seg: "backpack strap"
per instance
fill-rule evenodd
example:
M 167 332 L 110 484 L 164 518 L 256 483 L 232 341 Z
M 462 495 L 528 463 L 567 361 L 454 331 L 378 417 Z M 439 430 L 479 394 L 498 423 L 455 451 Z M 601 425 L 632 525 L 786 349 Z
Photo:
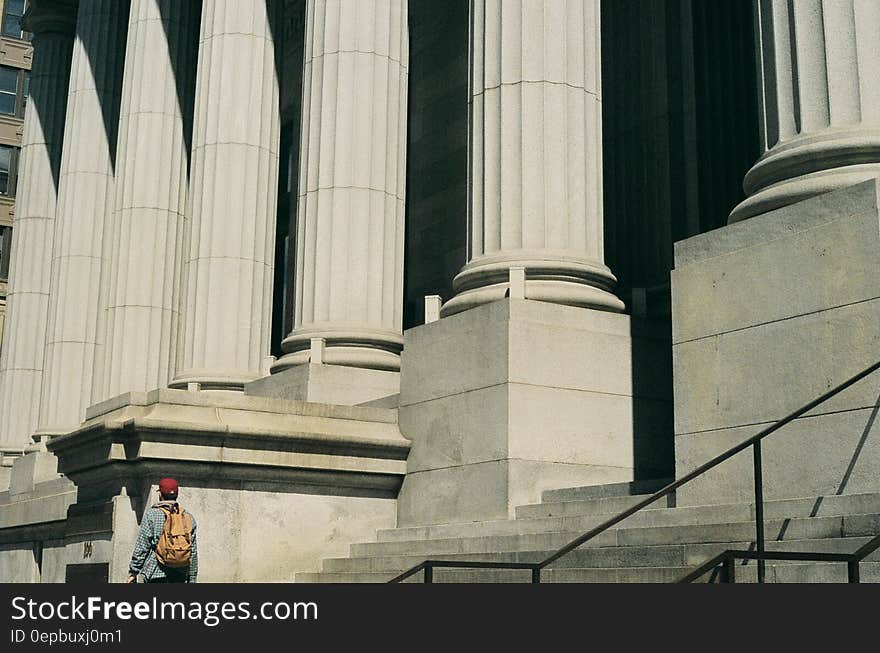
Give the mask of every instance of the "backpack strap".
M 192 520 L 190 515 L 181 507 L 179 507 L 179 512 L 181 516 L 183 522 L 186 529 L 186 535 L 187 541 L 191 543 L 192 539 Z

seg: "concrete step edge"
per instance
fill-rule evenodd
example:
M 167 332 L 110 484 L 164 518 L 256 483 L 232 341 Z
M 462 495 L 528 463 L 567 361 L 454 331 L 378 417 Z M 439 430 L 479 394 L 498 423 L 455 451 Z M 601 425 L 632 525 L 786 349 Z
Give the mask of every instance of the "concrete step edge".
M 778 540 L 778 534 L 786 535 L 793 531 L 794 537 L 783 537 L 784 542 L 816 538 L 797 536 L 798 529 L 833 527 L 839 523 L 841 534 L 822 537 L 848 537 L 867 536 L 880 534 L 880 512 L 839 516 L 819 516 L 764 520 L 767 539 Z M 605 533 L 596 536 L 598 544 L 584 546 L 592 548 L 641 546 L 643 544 L 621 541 L 642 534 L 668 534 L 672 536 L 681 531 L 696 530 L 692 540 L 658 541 L 653 544 L 695 544 L 731 541 L 726 535 L 720 540 L 705 539 L 706 535 L 698 534 L 711 529 L 740 528 L 754 528 L 754 520 L 738 520 L 734 521 L 691 524 L 642 526 L 628 528 L 622 525 L 606 532 L 613 533 L 614 543 L 610 542 Z M 408 546 L 414 549 L 435 543 L 440 549 L 457 542 L 473 542 L 475 548 L 488 540 L 500 540 L 498 546 L 515 546 L 516 541 L 531 538 L 558 538 L 564 540 L 559 546 L 578 537 L 584 530 L 558 530 L 535 533 L 494 534 L 455 537 L 384 541 L 352 544 L 351 556 L 371 557 L 368 552 L 372 549 L 382 549 Z M 847 533 L 848 522 L 857 522 L 849 527 L 854 531 Z M 858 520 L 867 522 L 866 526 L 858 527 Z
M 574 495 L 582 495 L 582 499 L 619 497 L 624 496 L 643 495 L 648 496 L 671 483 L 673 479 L 665 479 L 643 480 L 587 486 L 578 486 L 542 491 L 542 503 L 557 501 L 562 497 Z
M 795 503 L 802 504 L 808 502 L 817 504 L 817 511 L 824 503 L 849 503 L 864 500 L 875 500 L 880 502 L 880 493 L 859 493 L 857 494 L 831 495 L 819 497 L 805 497 L 782 499 L 777 499 L 765 501 L 765 512 L 773 510 L 778 507 Z M 521 511 L 529 513 L 544 510 L 558 509 L 563 511 L 567 508 L 582 506 L 586 509 L 593 507 L 597 502 L 612 501 L 626 499 L 640 500 L 647 499 L 650 495 L 634 495 L 630 497 L 611 497 L 596 499 L 548 502 L 516 506 L 517 520 Z M 666 509 L 675 510 L 681 508 L 718 508 L 740 506 L 746 506 L 753 507 L 753 502 L 747 502 L 716 504 L 701 504 L 682 506 L 663 506 L 664 498 L 660 498 L 655 503 L 647 506 L 641 510 L 661 510 Z M 614 516 L 624 511 L 618 510 L 609 513 L 594 512 L 588 514 Z M 535 517 L 524 517 L 524 519 L 535 519 Z
M 544 529 L 546 523 L 561 520 L 595 518 L 599 524 L 603 518 L 608 519 L 621 512 L 611 513 L 575 514 L 567 515 L 518 517 L 514 519 L 500 519 L 383 529 L 377 532 L 377 541 L 400 541 L 400 532 L 421 533 L 431 530 L 490 529 L 497 527 L 504 528 L 509 524 L 534 525 L 537 530 L 523 532 L 528 533 L 548 532 Z M 803 508 L 808 505 L 814 506 L 820 499 L 828 500 L 817 508 L 817 516 L 843 516 L 850 513 L 845 506 L 833 506 L 834 502 L 840 503 L 841 499 L 847 502 L 874 499 L 880 507 L 880 492 L 846 495 L 835 495 L 831 497 L 809 497 L 798 499 L 773 500 L 765 505 L 765 514 L 770 518 L 782 518 L 800 517 L 806 515 L 791 515 L 783 508 L 787 504 L 796 504 Z M 676 518 L 683 516 L 679 511 L 687 511 L 696 515 L 693 525 L 708 523 L 698 516 L 702 512 L 712 512 L 728 510 L 735 513 L 742 513 L 743 509 L 747 509 L 751 519 L 754 514 L 753 503 L 733 503 L 729 504 L 683 506 L 658 510 L 649 507 L 653 517 L 658 517 L 667 511 Z M 626 527 L 626 521 L 612 528 Z M 416 539 L 432 539 L 421 536 L 417 534 Z M 544 504 L 526 504 L 530 506 L 540 506 Z M 827 501 L 831 501 L 832 505 L 828 506 Z M 830 507 L 831 513 L 826 512 Z M 568 502 L 574 504 L 580 502 Z
M 726 549 L 748 549 L 754 545 L 750 540 L 707 543 L 661 544 L 627 546 L 584 547 L 572 552 L 553 568 L 586 567 L 590 565 L 574 564 L 584 557 L 602 558 L 616 555 L 635 560 L 652 558 L 661 560 L 671 557 L 679 557 L 686 566 L 697 566 Z M 440 555 L 417 554 L 413 555 L 399 554 L 395 555 L 330 558 L 322 560 L 322 571 L 340 571 L 326 567 L 356 565 L 401 567 L 408 569 L 430 559 L 533 562 L 551 556 L 557 548 L 505 552 L 469 553 L 452 553 Z M 853 552 L 873 538 L 853 536 L 785 541 L 767 541 L 767 550 L 834 552 Z M 661 563 L 626 566 L 656 567 L 667 566 Z M 870 556 L 869 561 L 880 560 L 880 550 Z
M 830 573 L 836 578 L 833 582 L 846 582 L 845 569 L 840 563 L 803 562 L 789 562 L 787 563 L 767 563 L 768 582 L 830 582 L 821 580 L 821 575 Z M 694 567 L 676 567 L 575 567 L 552 570 L 543 577 L 544 582 L 553 583 L 555 578 L 576 578 L 580 574 L 617 576 L 619 582 L 634 582 L 619 580 L 621 576 L 632 576 L 656 574 L 666 575 L 673 582 L 684 578 Z M 297 574 L 296 582 L 375 583 L 386 583 L 403 570 L 388 572 L 324 572 Z M 865 562 L 861 564 L 862 582 L 871 583 L 880 583 L 880 562 Z M 738 568 L 740 582 L 755 583 L 756 570 L 754 566 Z M 447 570 L 451 574 L 457 574 L 465 577 L 465 582 L 476 582 L 467 578 L 474 574 L 475 570 Z M 421 583 L 422 579 L 415 576 L 411 582 Z M 708 577 L 697 582 L 718 581 Z M 786 580 L 791 578 L 806 578 L 803 580 Z M 493 570 L 482 570 L 487 573 Z

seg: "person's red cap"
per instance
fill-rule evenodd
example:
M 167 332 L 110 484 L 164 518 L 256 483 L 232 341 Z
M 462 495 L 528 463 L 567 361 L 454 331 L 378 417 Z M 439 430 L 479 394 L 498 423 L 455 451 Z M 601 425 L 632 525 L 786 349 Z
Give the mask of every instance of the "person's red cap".
M 179 484 L 175 479 L 169 478 L 165 478 L 160 480 L 158 485 L 159 491 L 163 496 L 171 496 L 176 497 L 179 490 Z

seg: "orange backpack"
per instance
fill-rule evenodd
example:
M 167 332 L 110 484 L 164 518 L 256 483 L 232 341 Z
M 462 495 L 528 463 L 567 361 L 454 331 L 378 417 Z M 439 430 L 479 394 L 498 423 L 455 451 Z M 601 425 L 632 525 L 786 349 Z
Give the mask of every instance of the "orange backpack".
M 159 506 L 165 515 L 165 521 L 162 533 L 157 544 L 156 551 L 157 559 L 163 566 L 173 568 L 184 568 L 190 565 L 192 553 L 192 519 L 182 508 L 177 507 L 173 509 Z

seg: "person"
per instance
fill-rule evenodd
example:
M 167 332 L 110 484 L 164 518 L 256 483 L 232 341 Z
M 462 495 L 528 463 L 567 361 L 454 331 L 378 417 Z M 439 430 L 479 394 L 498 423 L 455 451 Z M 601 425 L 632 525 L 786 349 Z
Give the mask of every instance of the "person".
M 198 572 L 198 563 L 196 529 L 196 519 L 186 510 L 184 517 L 188 517 L 191 524 L 191 555 L 188 567 L 174 568 L 161 564 L 156 554 L 156 548 L 164 529 L 167 511 L 174 512 L 181 509 L 177 501 L 179 486 L 177 481 L 171 478 L 163 478 L 158 484 L 159 501 L 146 511 L 142 520 L 129 567 L 128 583 L 135 583 L 139 573 L 146 583 L 169 583 L 174 582 L 195 583 Z

